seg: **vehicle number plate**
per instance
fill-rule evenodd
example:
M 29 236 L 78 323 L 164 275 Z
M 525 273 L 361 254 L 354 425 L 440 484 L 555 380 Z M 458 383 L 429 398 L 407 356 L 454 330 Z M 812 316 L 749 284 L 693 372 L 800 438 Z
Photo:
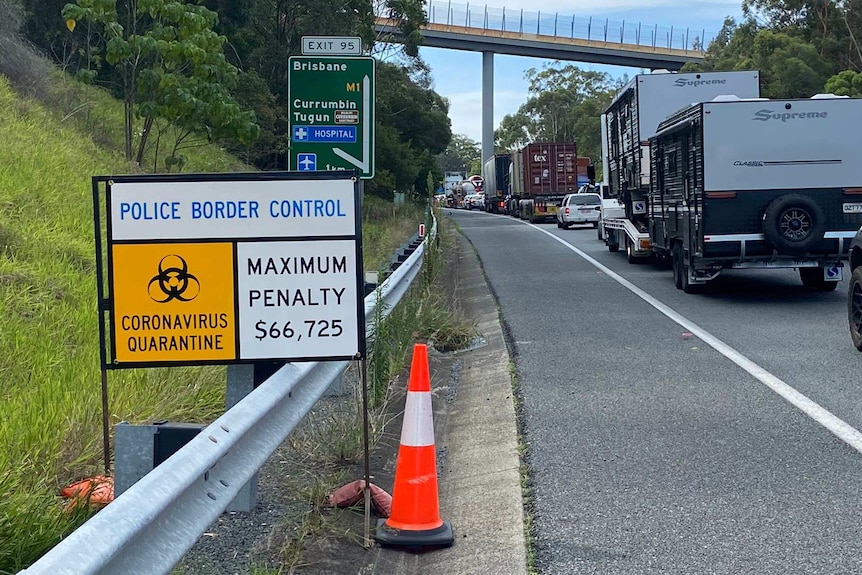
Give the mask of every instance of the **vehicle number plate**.
M 843 203 L 843 213 L 848 214 L 862 214 L 862 203 Z

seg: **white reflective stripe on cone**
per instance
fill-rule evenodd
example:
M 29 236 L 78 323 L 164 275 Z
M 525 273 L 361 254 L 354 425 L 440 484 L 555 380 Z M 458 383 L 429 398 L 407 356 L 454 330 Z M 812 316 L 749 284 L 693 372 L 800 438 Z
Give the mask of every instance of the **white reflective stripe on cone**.
M 432 401 L 430 392 L 416 392 L 408 391 L 406 400 L 401 437 L 401 445 L 416 447 L 433 446 L 434 441 Z

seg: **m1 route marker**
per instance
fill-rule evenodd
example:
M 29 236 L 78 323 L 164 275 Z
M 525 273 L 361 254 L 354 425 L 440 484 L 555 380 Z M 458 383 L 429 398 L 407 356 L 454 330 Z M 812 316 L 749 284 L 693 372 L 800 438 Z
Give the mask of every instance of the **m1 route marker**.
M 327 171 L 356 170 L 361 179 L 373 179 L 375 168 L 375 138 L 374 134 L 375 116 L 375 72 L 374 59 L 369 57 L 322 57 L 297 56 L 289 58 L 288 78 L 290 139 L 289 166 L 292 171 Z

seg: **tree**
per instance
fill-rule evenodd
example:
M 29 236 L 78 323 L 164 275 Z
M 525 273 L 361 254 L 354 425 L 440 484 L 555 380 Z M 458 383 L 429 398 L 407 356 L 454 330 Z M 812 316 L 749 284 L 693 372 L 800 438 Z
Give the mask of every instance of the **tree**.
M 849 96 L 853 98 L 858 98 L 862 97 L 862 74 L 851 70 L 845 70 L 833 76 L 826 82 L 824 92 L 831 93 L 842 96 Z
M 577 143 L 579 156 L 590 157 L 596 164 L 601 157 L 601 135 L 600 116 L 609 104 L 617 88 L 628 79 L 614 82 L 606 73 L 583 70 L 572 64 L 553 64 L 541 70 L 529 69 L 525 75 L 530 82 L 527 100 L 515 114 L 505 116 L 496 134 L 497 148 L 515 149 L 534 141 L 566 142 L 573 141 Z
M 376 72 L 378 86 L 386 86 L 387 90 L 377 90 L 376 115 L 376 159 L 378 168 L 374 179 L 367 183 L 366 191 L 389 199 L 393 190 L 405 191 L 413 190 L 420 195 L 428 195 L 427 175 L 430 170 L 440 179 L 442 175 L 433 158 L 444 151 L 452 137 L 447 102 L 435 92 L 413 81 L 408 67 L 378 61 Z
M 472 171 L 472 165 L 475 161 L 481 163 L 481 149 L 479 143 L 462 134 L 454 134 L 446 149 L 435 158 L 441 172 L 453 171 L 454 172 L 465 172 Z
M 230 137 L 247 142 L 254 140 L 259 132 L 253 114 L 242 110 L 229 92 L 236 82 L 237 69 L 226 61 L 222 49 L 225 38 L 212 31 L 218 16 L 203 6 L 186 3 L 182 0 L 129 0 L 119 4 L 112 0 L 81 0 L 64 6 L 63 17 L 74 22 L 83 21 L 100 26 L 105 61 L 120 70 L 124 108 L 125 155 L 128 160 L 133 158 L 135 114 L 142 118 L 142 127 L 134 159 L 140 166 L 154 122 L 161 118 L 178 131 L 167 165 L 181 167 L 182 159 L 176 154 L 179 148 L 193 133 L 205 133 L 207 139 Z
M 683 68 L 683 72 L 723 70 L 759 70 L 761 80 L 761 95 L 771 98 L 790 98 L 809 97 L 821 91 L 826 80 L 835 73 L 834 64 L 827 58 L 821 55 L 813 44 L 804 40 L 799 36 L 762 27 L 750 16 L 743 24 L 737 26 L 731 19 L 726 20 L 723 29 L 708 50 L 706 60 L 698 64 L 689 63 Z

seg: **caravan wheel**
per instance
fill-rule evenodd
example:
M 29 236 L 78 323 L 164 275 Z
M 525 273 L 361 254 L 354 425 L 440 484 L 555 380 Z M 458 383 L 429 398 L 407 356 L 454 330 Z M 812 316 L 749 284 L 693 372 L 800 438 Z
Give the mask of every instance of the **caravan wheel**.
M 766 238 L 775 248 L 781 252 L 797 255 L 801 255 L 809 251 L 815 243 L 822 239 L 825 229 L 825 216 L 822 210 L 811 198 L 798 194 L 789 194 L 776 199 L 766 208 L 763 219 L 763 231 Z

